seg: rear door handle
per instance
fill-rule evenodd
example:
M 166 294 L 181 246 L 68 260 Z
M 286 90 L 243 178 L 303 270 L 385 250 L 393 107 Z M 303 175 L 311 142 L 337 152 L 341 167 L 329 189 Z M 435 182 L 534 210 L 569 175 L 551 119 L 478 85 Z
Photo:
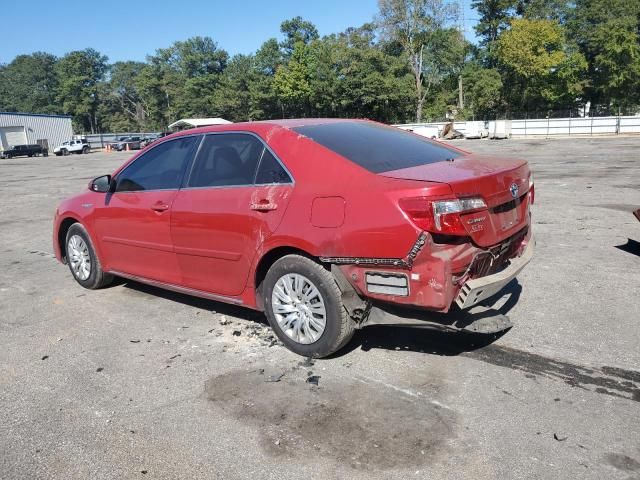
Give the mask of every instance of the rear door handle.
M 169 209 L 169 205 L 166 204 L 161 202 L 159 202 L 149 207 L 153 210 L 157 212 L 163 212 Z
M 259 201 L 261 202 L 251 204 L 250 207 L 252 210 L 261 211 L 271 211 L 277 209 L 277 204 L 273 203 L 270 202 L 266 200 Z

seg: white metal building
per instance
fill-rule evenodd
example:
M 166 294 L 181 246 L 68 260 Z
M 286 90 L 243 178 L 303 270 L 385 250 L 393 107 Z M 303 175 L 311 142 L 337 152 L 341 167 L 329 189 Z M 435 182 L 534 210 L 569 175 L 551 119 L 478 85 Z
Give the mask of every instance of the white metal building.
M 4 150 L 16 145 L 43 143 L 38 140 L 46 140 L 50 151 L 56 146 L 64 142 L 72 139 L 73 134 L 71 117 L 69 116 L 6 112 L 0 112 L 0 150 Z

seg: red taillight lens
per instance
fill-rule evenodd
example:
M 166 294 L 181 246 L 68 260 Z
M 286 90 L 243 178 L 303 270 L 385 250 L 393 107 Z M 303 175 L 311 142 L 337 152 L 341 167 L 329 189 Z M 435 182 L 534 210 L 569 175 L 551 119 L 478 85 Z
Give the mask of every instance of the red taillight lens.
M 529 190 L 530 204 L 533 204 L 535 199 L 535 187 L 533 178 L 533 174 L 530 174 L 529 181 Z
M 467 235 L 460 214 L 481 210 L 488 207 L 482 198 L 476 197 L 461 199 L 439 200 L 435 201 L 422 197 L 413 197 L 399 200 L 399 205 L 413 223 L 421 229 L 434 233 L 453 235 Z
M 412 198 L 404 198 L 399 200 L 399 205 L 413 223 L 424 231 L 435 231 L 435 226 L 433 212 L 430 201 L 425 197 L 414 197 Z

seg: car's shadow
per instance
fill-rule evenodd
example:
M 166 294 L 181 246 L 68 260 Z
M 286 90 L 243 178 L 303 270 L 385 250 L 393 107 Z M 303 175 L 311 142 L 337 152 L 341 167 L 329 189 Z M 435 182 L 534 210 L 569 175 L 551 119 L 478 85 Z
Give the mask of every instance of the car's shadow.
M 239 306 L 184 294 L 156 287 L 130 280 L 117 277 L 113 285 L 119 284 L 132 291 L 158 297 L 183 304 L 192 307 L 218 313 L 232 317 L 236 317 L 244 320 L 262 323 L 268 323 L 263 313 Z
M 352 340 L 342 349 L 328 358 L 342 357 L 358 348 L 364 351 L 375 349 L 410 351 L 445 356 L 452 356 L 482 348 L 494 342 L 508 332 L 508 330 L 493 334 L 483 334 L 464 331 L 453 331 L 432 326 L 395 326 L 373 325 L 356 331 Z M 171 291 L 129 280 L 118 278 L 115 282 L 135 292 L 162 298 L 192 307 L 263 324 L 268 324 L 265 314 L 247 308 L 192 296 Z M 521 286 L 515 278 L 500 293 L 484 302 L 487 305 L 492 305 L 507 294 L 508 297 L 496 311 L 504 315 L 508 313 L 517 302 L 522 290 Z M 444 322 L 446 315 L 437 314 Z
M 617 245 L 614 247 L 616 248 L 623 251 L 640 257 L 640 242 L 637 241 L 632 239 L 628 239 L 627 244 Z
M 442 323 L 444 327 L 424 326 L 397 326 L 375 325 L 357 331 L 348 345 L 333 356 L 341 356 L 359 348 L 365 352 L 373 349 L 398 350 L 425 353 L 446 356 L 452 356 L 482 348 L 494 342 L 507 333 L 508 329 L 497 333 L 487 334 L 464 331 L 454 331 L 446 328 L 447 320 L 447 314 L 434 314 L 433 318 Z M 515 278 L 499 293 L 482 303 L 488 306 L 495 304 L 507 294 L 508 298 L 498 308 L 494 307 L 496 313 L 506 315 L 517 303 L 522 291 L 522 287 Z M 461 312 L 455 313 L 460 319 Z M 458 324 L 465 324 L 459 320 Z M 468 322 L 472 321 L 471 315 Z

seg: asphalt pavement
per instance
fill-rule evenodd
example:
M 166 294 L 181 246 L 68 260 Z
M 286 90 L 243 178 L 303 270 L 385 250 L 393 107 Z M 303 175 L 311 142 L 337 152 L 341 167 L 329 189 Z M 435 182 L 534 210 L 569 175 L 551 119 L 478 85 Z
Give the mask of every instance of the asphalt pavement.
M 83 290 L 52 256 L 51 233 L 53 213 L 60 200 L 85 188 L 89 179 L 116 169 L 131 153 L 96 153 L 63 157 L 0 159 L 0 479 L 121 479 L 125 478 L 318 479 L 436 478 L 441 479 L 640 479 L 640 224 L 630 212 L 640 206 L 640 138 L 636 137 L 457 141 L 455 145 L 476 152 L 529 159 L 536 179 L 536 202 L 532 209 L 537 246 L 535 258 L 495 305 L 509 315 L 515 327 L 496 337 L 396 327 L 372 327 L 359 331 L 344 351 L 330 359 L 309 361 L 290 353 L 273 338 L 262 315 L 241 308 L 185 296 L 127 281 L 99 291 Z

